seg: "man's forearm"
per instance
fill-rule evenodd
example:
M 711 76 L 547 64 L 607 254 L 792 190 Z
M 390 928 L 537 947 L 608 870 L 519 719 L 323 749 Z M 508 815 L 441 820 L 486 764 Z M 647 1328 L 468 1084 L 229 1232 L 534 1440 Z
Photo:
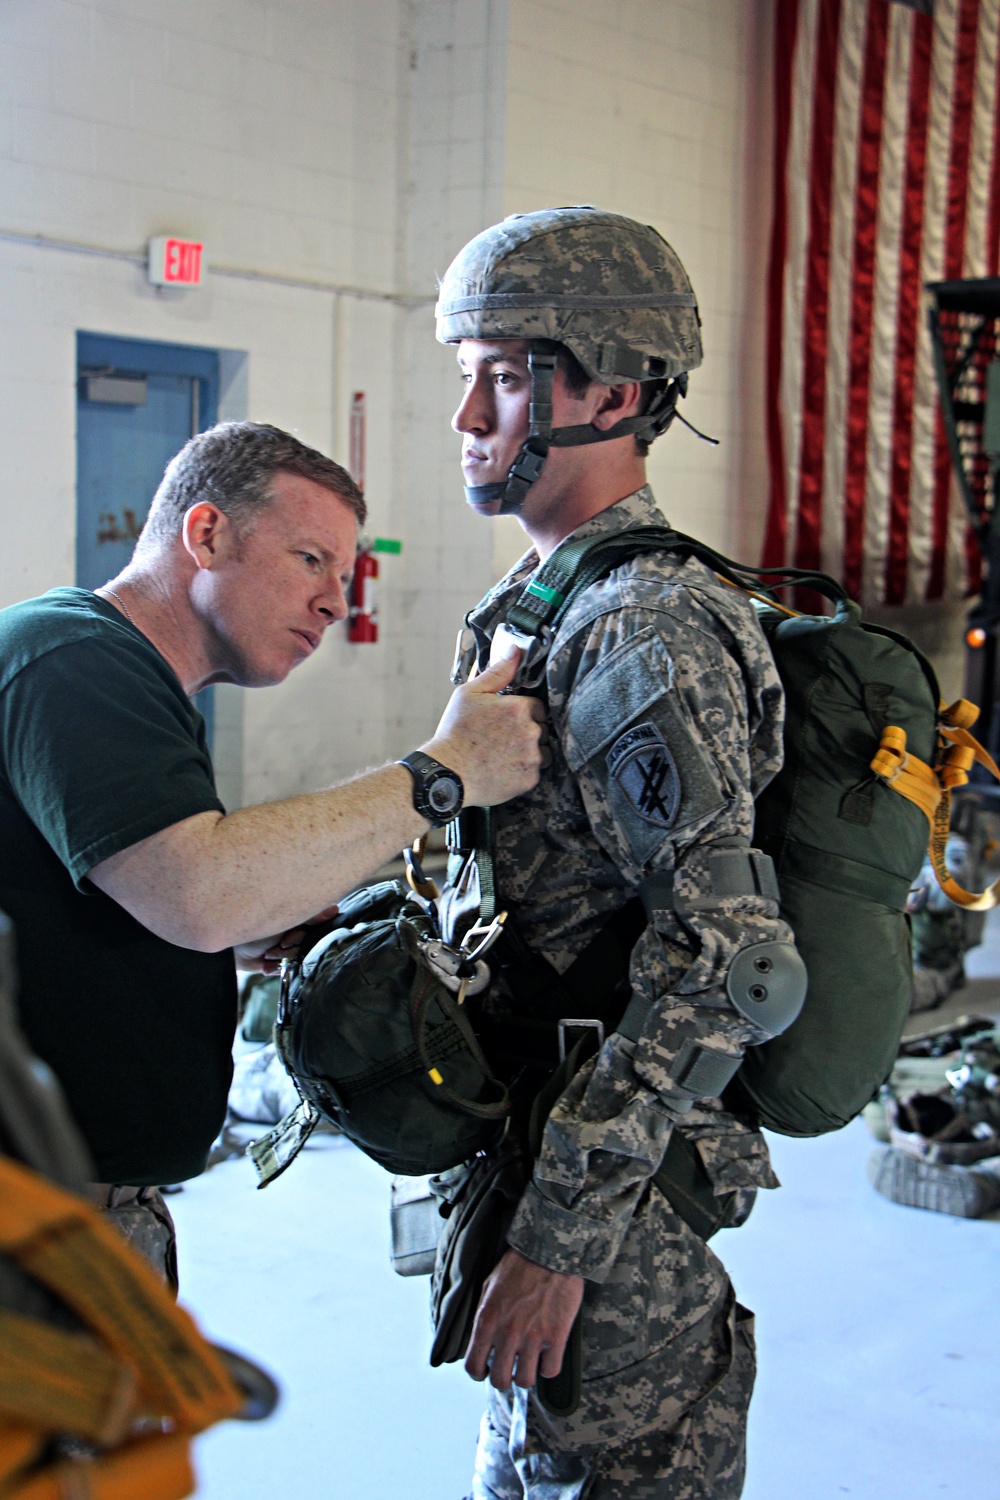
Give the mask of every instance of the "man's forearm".
M 412 804 L 412 780 L 405 768 L 391 764 L 329 790 L 246 808 L 227 815 L 204 813 L 180 823 L 108 859 L 92 871 L 89 878 L 152 932 L 174 944 L 203 951 L 216 951 L 296 926 L 346 893 L 429 827 Z
M 411 772 L 391 764 L 329 790 L 244 809 L 228 816 L 211 811 L 188 818 L 108 858 L 89 872 L 89 878 L 153 933 L 179 946 L 210 952 L 278 934 L 302 923 L 337 900 L 430 826 L 414 808 Z M 513 679 L 520 658 L 515 654 L 453 692 L 433 738 L 420 748 L 457 773 L 464 784 L 466 804 L 480 806 L 508 800 L 536 784 L 541 763 L 541 705 L 532 698 L 500 695 Z

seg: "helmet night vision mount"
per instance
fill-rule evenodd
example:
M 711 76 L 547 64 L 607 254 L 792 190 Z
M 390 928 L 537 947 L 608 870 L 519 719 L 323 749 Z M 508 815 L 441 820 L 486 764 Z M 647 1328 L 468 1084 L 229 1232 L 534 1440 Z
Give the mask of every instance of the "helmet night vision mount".
M 552 428 L 552 392 L 557 355 L 529 348 L 531 384 L 529 434 L 504 481 L 465 488 L 472 507 L 483 510 L 500 499 L 500 513 L 516 513 L 540 475 L 550 449 L 612 440 L 631 434 L 648 443 L 666 431 L 677 412 L 676 402 L 687 390 L 687 372 L 702 364 L 700 320 L 692 287 L 678 256 L 657 231 L 628 218 L 585 205 L 514 215 L 476 236 L 455 258 L 440 285 L 436 312 L 438 341 L 453 344 L 467 338 L 544 340 L 566 346 L 592 379 L 608 386 L 631 381 L 666 382 L 642 414 L 622 420 L 606 431 L 589 424 Z

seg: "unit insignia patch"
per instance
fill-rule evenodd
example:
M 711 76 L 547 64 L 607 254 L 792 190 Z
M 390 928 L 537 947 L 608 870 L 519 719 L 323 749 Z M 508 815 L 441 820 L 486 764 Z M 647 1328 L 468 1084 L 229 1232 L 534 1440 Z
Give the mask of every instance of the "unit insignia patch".
M 637 814 L 646 821 L 664 829 L 672 827 L 677 817 L 681 796 L 681 785 L 675 761 L 660 732 L 653 723 L 647 722 L 631 728 L 618 738 L 607 753 L 606 760 L 609 772 Z

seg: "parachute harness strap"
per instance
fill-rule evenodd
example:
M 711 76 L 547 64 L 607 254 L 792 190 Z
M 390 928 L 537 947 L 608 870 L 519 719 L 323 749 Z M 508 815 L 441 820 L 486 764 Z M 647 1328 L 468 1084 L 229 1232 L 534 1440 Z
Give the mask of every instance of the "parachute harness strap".
M 1000 902 L 1000 879 L 982 893 L 967 892 L 955 880 L 947 867 L 946 848 L 950 830 L 952 788 L 967 784 L 973 764 L 979 762 L 1000 782 L 1000 770 L 990 755 L 969 731 L 978 717 L 978 709 L 966 699 L 960 699 L 950 705 L 940 704 L 938 724 L 938 750 L 935 767 L 929 765 L 906 750 L 906 732 L 898 726 L 887 726 L 882 735 L 879 749 L 870 767 L 884 782 L 921 809 L 930 824 L 929 856 L 939 885 L 952 902 L 963 908 L 976 911 L 990 910 Z

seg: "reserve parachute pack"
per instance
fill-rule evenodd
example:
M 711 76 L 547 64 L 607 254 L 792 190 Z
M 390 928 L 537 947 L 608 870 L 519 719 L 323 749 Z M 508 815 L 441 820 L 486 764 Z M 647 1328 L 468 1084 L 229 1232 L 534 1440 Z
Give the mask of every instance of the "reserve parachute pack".
M 301 1097 L 300 1105 L 248 1149 L 263 1188 L 289 1167 L 321 1120 L 327 1120 L 388 1171 L 409 1176 L 443 1172 L 494 1146 L 501 1136 L 511 1105 L 506 1087 L 494 1077 L 473 1028 L 465 1000 L 487 988 L 491 974 L 482 956 L 500 933 L 500 922 L 467 933 L 460 949 L 442 942 L 432 905 L 397 881 L 385 881 L 360 889 L 341 902 L 336 926 L 297 963 L 283 964 L 282 986 L 274 1032 L 276 1048 Z
M 928 847 L 940 882 L 952 901 L 981 910 L 996 903 L 1000 885 L 980 895 L 965 892 L 950 875 L 943 857 L 950 819 L 950 788 L 965 783 L 974 760 L 1000 773 L 968 731 L 978 711 L 964 700 L 945 708 L 931 664 L 904 635 L 862 621 L 860 609 L 834 579 L 817 572 L 747 569 L 672 528 L 638 527 L 609 536 L 567 540 L 540 566 L 508 614 L 506 628 L 526 654 L 521 676 L 537 680 L 551 641 L 574 599 L 599 579 L 642 553 L 669 550 L 696 557 L 720 578 L 754 597 L 787 696 L 783 768 L 757 800 L 753 845 L 772 857 L 780 891 L 780 914 L 791 926 L 808 974 L 808 992 L 799 1017 L 781 1034 L 749 1050 L 723 1097 L 730 1107 L 782 1135 L 811 1136 L 840 1128 L 861 1112 L 892 1070 L 912 994 L 912 958 L 906 902 Z M 758 591 L 787 584 L 813 588 L 834 604 L 833 615 L 796 614 Z

